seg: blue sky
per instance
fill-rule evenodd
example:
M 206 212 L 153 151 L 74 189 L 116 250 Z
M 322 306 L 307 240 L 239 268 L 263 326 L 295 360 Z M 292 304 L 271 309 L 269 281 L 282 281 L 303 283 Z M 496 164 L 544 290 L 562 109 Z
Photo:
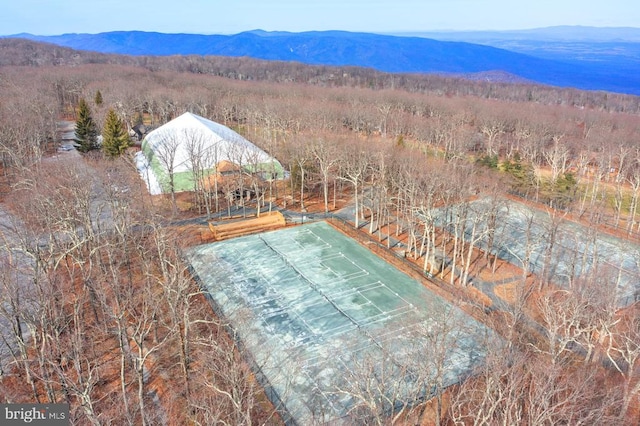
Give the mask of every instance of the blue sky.
M 559 25 L 612 26 L 625 26 L 640 27 L 640 0 L 537 0 L 533 1 L 505 0 L 224 0 L 0 0 L 0 36 L 26 32 L 39 35 L 54 35 L 66 33 L 94 33 L 123 30 L 137 30 L 173 33 L 230 34 L 255 29 L 290 31 L 333 30 L 376 32 L 407 32 L 441 30 L 492 30 L 525 29 Z

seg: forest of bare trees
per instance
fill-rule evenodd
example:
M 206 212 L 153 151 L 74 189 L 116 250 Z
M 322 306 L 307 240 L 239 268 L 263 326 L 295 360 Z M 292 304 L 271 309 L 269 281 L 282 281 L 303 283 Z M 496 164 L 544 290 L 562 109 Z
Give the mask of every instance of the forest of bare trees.
M 587 252 L 573 254 L 571 274 L 560 284 L 553 266 L 561 247 L 560 230 L 567 221 L 584 225 L 594 242 L 603 234 L 636 244 L 640 238 L 640 103 L 637 97 L 529 85 L 465 81 L 454 77 L 385 75 L 368 70 L 320 67 L 224 58 L 180 57 L 156 58 L 90 54 L 27 42 L 0 40 L 0 151 L 2 180 L 0 199 L 1 283 L 0 302 L 1 349 L 0 401 L 70 402 L 73 424 L 279 424 L 278 404 L 269 401 L 223 318 L 214 315 L 180 255 L 188 240 L 181 228 L 167 225 L 172 219 L 224 211 L 234 203 L 233 189 L 196 184 L 189 196 L 189 212 L 175 200 L 149 196 L 129 154 L 110 160 L 98 154 L 59 154 L 58 121 L 74 119 L 79 99 L 93 100 L 100 91 L 102 104 L 89 101 L 99 129 L 112 108 L 129 128 L 139 123 L 155 128 L 188 111 L 229 126 L 281 161 L 291 179 L 278 185 L 265 181 L 239 179 L 236 185 L 250 185 L 259 203 L 299 210 L 336 211 L 336 204 L 353 203 L 352 225 L 391 249 L 393 240 L 403 241 L 403 257 L 446 288 L 478 302 L 474 277 L 507 268 L 503 215 L 512 201 L 548 215 L 542 239 L 535 231 L 534 214 L 522 231 L 524 251 L 514 254 L 518 278 L 503 306 L 484 307 L 482 320 L 504 339 L 467 381 L 448 389 L 432 408 L 411 411 L 411 416 L 385 416 L 377 404 L 364 405 L 358 415 L 385 424 L 413 421 L 434 424 L 637 424 L 640 413 L 640 317 L 637 298 L 622 305 L 616 295 L 625 268 L 607 263 L 599 252 L 589 251 L 591 268 L 584 267 Z M 206 170 L 212 160 L 198 155 L 199 144 L 194 140 L 192 162 L 197 170 Z M 539 271 L 530 266 L 536 252 L 539 256 Z M 637 287 L 640 277 L 632 270 L 631 283 Z

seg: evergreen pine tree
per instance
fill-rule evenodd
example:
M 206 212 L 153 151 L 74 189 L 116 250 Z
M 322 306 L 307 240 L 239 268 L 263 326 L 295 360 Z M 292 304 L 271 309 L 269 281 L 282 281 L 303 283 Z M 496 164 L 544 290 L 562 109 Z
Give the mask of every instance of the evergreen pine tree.
M 95 96 L 94 101 L 97 106 L 98 106 L 102 105 L 103 101 L 103 98 L 101 93 L 100 90 L 97 90 Z
M 121 119 L 117 115 L 113 109 L 110 109 L 106 117 L 102 135 L 103 137 L 102 148 L 105 154 L 109 157 L 116 157 L 122 154 L 130 145 L 130 138 Z
M 84 98 L 80 98 L 78 105 L 77 118 L 75 128 L 75 133 L 76 137 L 74 140 L 77 145 L 77 149 L 81 152 L 85 153 L 98 148 L 97 139 L 98 131 L 97 126 L 92 117 L 90 109 Z

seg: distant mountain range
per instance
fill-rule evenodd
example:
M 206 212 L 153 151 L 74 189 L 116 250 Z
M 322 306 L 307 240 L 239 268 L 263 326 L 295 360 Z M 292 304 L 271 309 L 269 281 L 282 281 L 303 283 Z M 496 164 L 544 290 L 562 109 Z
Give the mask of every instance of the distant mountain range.
M 636 66 L 640 61 L 640 28 L 627 28 L 623 27 L 611 28 L 603 28 L 576 26 L 559 26 L 537 29 L 513 31 L 478 31 L 456 32 L 425 32 L 396 34 L 401 36 L 424 37 L 444 41 L 460 41 L 492 46 L 545 59 L 552 59 L 566 62 L 577 61 L 583 61 L 608 64 L 613 68 L 626 67 L 630 63 Z
M 133 55 L 215 55 L 298 62 L 317 65 L 360 66 L 393 73 L 438 73 L 443 74 L 500 76 L 506 81 L 529 81 L 556 86 L 640 95 L 640 29 L 602 29 L 582 27 L 555 27 L 537 30 L 502 32 L 450 32 L 391 35 L 329 31 L 300 33 L 252 31 L 231 35 L 166 34 L 150 32 L 130 31 L 93 34 L 67 34 L 55 36 L 39 36 L 28 34 L 9 36 L 51 43 L 80 50 Z

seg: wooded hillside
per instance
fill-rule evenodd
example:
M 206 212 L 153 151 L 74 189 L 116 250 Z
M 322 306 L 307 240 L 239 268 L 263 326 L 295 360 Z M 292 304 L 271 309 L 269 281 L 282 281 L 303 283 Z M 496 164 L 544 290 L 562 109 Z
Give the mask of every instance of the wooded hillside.
M 349 226 L 391 248 L 392 239 L 402 242 L 403 257 L 426 276 L 435 277 L 453 302 L 467 305 L 504 339 L 473 376 L 427 405 L 392 413 L 396 421 L 432 424 L 637 424 L 640 404 L 640 320 L 637 297 L 621 307 L 615 296 L 624 268 L 608 264 L 587 270 L 577 254 L 565 284 L 556 277 L 551 261 L 562 251 L 556 231 L 567 221 L 585 227 L 593 241 L 605 234 L 635 246 L 640 238 L 640 97 L 516 84 L 478 82 L 444 77 L 383 74 L 364 69 L 319 67 L 238 59 L 197 57 L 137 58 L 85 53 L 25 41 L 0 40 L 0 151 L 2 178 L 0 213 L 2 249 L 0 323 L 5 327 L 0 397 L 4 401 L 71 402 L 73 424 L 208 424 L 218 421 L 230 424 L 278 424 L 277 407 L 268 401 L 239 346 L 228 335 L 225 320 L 214 316 L 182 261 L 179 250 L 195 237 L 176 220 L 246 207 L 231 186 L 214 191 L 203 185 L 172 200 L 148 196 L 129 153 L 113 160 L 96 153 L 59 153 L 58 121 L 75 121 L 80 99 L 87 101 L 100 130 L 110 109 L 130 128 L 141 123 L 152 129 L 188 111 L 229 126 L 277 158 L 289 172 L 290 180 L 273 185 L 247 176 L 234 184 L 253 187 L 253 207 L 270 205 L 297 211 L 333 212 L 346 203 L 354 207 Z M 505 199 L 549 217 L 543 239 L 536 240 L 526 228 L 526 254 L 540 247 L 542 271 L 531 271 L 528 258 L 510 267 L 498 250 L 497 211 L 507 205 Z M 391 424 L 383 394 L 363 395 L 358 420 Z M 510 287 L 494 288 L 503 302 L 487 301 L 469 278 L 495 277 L 504 270 L 517 277 Z M 444 207 L 447 223 L 438 222 L 434 212 Z M 496 200 L 480 211 L 474 200 Z M 443 259 L 443 270 L 435 266 L 434 251 Z M 632 283 L 639 287 L 640 277 L 632 271 Z

